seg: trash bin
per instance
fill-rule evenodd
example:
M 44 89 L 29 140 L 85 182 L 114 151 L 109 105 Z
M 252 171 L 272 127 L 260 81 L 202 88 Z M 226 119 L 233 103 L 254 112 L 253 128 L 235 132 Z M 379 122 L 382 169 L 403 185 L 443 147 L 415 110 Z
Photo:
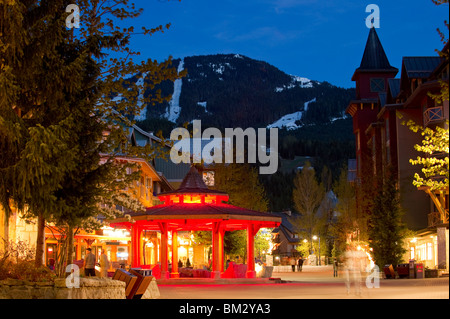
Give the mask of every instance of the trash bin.
M 397 267 L 397 273 L 399 278 L 408 278 L 409 276 L 409 264 L 398 264 Z
M 386 264 L 383 269 L 386 279 L 390 279 L 391 278 L 395 279 L 395 274 L 393 266 L 390 264 Z
M 413 259 L 409 261 L 409 277 L 410 279 L 414 279 L 415 277 L 415 259 L 414 261 Z
M 265 269 L 264 273 L 263 278 L 268 278 L 272 277 L 273 270 L 273 266 L 266 266 Z
M 424 272 L 423 263 L 418 263 L 414 265 L 416 266 L 415 269 L 416 269 L 415 274 L 417 279 L 423 279 L 424 277 Z

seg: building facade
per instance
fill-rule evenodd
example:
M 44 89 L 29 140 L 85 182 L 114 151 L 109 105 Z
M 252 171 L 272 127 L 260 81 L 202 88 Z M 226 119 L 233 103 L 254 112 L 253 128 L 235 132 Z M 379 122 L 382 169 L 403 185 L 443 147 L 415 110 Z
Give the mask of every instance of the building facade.
M 430 268 L 438 268 L 448 272 L 448 188 L 442 190 L 437 194 L 426 189 L 418 189 L 413 183 L 415 173 L 421 173 L 421 167 L 411 165 L 410 160 L 422 155 L 415 150 L 414 145 L 420 145 L 423 138 L 421 134 L 412 131 L 405 123 L 411 120 L 424 127 L 445 126 L 449 118 L 448 100 L 438 103 L 429 95 L 441 93 L 441 81 L 448 81 L 449 71 L 448 60 L 439 56 L 423 57 L 403 57 L 400 71 L 390 65 L 375 29 L 371 27 L 360 67 L 356 69 L 352 79 L 356 84 L 356 98 L 349 103 L 346 112 L 352 116 L 356 145 L 356 180 L 359 184 L 357 198 L 358 208 L 363 214 L 367 208 L 364 204 L 364 196 L 370 196 L 370 190 L 375 188 L 376 179 L 383 177 L 389 167 L 396 175 L 401 205 L 404 215 L 404 221 L 409 229 L 417 234 L 408 240 L 408 253 L 405 259 L 413 259 Z M 448 44 L 442 49 L 448 53 Z M 439 156 L 448 156 L 448 152 Z
M 105 250 L 112 267 L 117 268 L 131 264 L 131 235 L 127 230 L 105 227 L 94 232 L 87 232 L 81 229 L 75 234 L 73 258 L 75 262 L 81 264 L 86 254 L 86 249 L 91 248 L 98 260 L 102 251 Z M 135 169 L 140 171 L 140 178 L 127 188 L 127 191 L 145 207 L 151 207 L 160 203 L 157 195 L 162 192 L 173 190 L 173 186 L 168 181 L 162 171 L 158 171 L 153 164 L 141 158 L 122 156 L 115 156 L 116 161 L 133 163 L 137 165 Z M 0 207 L 0 239 L 7 239 L 14 242 L 24 242 L 31 247 L 35 246 L 37 237 L 37 228 L 36 221 L 22 219 L 20 213 L 12 206 L 12 213 L 7 223 L 5 211 Z M 48 265 L 52 259 L 56 261 L 59 250 L 59 240 L 63 231 L 52 225 L 47 225 L 45 232 L 45 263 Z M 134 146 L 152 142 L 153 134 L 145 132 L 135 125 L 127 129 L 127 142 Z M 147 261 L 156 263 L 159 257 L 157 251 L 160 239 L 149 236 L 146 253 L 144 257 Z M 105 154 L 101 161 L 105 161 L 109 155 Z

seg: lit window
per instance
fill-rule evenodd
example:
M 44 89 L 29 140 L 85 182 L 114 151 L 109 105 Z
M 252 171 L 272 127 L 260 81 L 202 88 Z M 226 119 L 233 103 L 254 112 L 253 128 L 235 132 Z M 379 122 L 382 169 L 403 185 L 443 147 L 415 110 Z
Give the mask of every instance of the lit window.
M 427 258 L 425 259 L 429 260 L 432 260 L 432 243 L 427 243 Z

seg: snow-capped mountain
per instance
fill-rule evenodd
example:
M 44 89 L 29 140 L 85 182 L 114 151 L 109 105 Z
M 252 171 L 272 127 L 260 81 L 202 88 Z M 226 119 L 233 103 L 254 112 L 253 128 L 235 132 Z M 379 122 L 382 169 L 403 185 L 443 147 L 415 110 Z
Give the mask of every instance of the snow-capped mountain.
M 238 54 L 194 56 L 172 61 L 178 72 L 186 70 L 188 75 L 174 82 L 165 82 L 154 89 L 161 89 L 163 96 L 171 96 L 170 102 L 154 106 L 147 106 L 146 112 L 136 119 L 141 120 L 148 118 L 161 118 L 178 125 L 199 118 L 206 125 L 222 128 L 229 127 L 274 127 L 285 128 L 289 130 L 296 129 L 305 124 L 330 121 L 337 118 L 341 118 L 344 110 L 354 94 L 354 90 L 339 88 L 328 83 L 315 81 L 302 76 L 290 75 L 265 62 L 255 60 Z

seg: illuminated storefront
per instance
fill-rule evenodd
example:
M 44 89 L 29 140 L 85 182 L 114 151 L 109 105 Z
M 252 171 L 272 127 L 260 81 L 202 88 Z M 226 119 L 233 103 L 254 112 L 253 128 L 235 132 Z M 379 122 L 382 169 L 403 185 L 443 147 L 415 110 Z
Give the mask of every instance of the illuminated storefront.
M 423 263 L 425 268 L 426 267 L 433 269 L 437 268 L 438 262 L 438 251 L 437 253 L 438 245 L 436 233 L 430 232 L 419 234 L 416 237 L 408 239 L 409 245 L 409 260 L 415 260 L 416 263 Z

